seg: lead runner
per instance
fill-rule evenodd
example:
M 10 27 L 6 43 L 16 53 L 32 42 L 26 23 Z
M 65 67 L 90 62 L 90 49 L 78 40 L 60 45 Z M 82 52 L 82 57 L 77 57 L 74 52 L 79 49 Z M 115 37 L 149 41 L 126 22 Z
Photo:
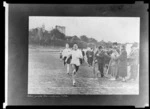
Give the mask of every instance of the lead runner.
M 78 49 L 78 45 L 76 43 L 75 45 L 74 43 L 73 48 L 71 52 L 70 56 L 72 56 L 71 63 L 73 70 L 72 74 L 73 86 L 75 86 L 76 80 L 75 82 L 75 77 L 80 65 L 81 65 L 80 60 L 81 59 L 83 59 L 83 56 L 81 50 Z

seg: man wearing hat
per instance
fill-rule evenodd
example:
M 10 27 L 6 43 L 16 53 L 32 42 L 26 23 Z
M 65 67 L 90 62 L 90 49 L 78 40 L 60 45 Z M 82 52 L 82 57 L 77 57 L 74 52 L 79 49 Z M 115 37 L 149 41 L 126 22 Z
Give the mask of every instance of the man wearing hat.
M 89 65 L 89 67 L 92 66 L 93 60 L 94 52 L 92 48 L 90 48 L 86 53 L 87 57 L 87 61 Z
M 101 77 L 104 77 L 104 73 L 103 70 L 104 66 L 104 62 L 105 52 L 103 51 L 103 47 L 101 46 L 99 46 L 97 52 L 95 53 L 95 57 L 97 61 L 98 65 L 98 69 L 100 73 Z
M 131 69 L 130 70 L 131 75 L 130 76 L 129 80 L 136 80 L 138 74 L 138 70 L 139 58 L 139 52 L 138 45 L 139 44 L 135 43 L 131 46 L 131 52 L 129 56 L 129 64 Z

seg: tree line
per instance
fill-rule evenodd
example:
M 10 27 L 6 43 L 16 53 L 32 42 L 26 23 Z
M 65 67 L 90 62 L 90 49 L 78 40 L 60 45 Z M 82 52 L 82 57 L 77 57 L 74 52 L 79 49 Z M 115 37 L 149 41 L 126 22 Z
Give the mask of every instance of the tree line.
M 92 47 L 96 45 L 96 46 L 101 45 L 105 46 L 106 47 L 110 47 L 108 48 L 112 47 L 113 42 L 106 42 L 102 40 L 100 41 L 95 40 L 97 39 L 87 37 L 86 35 L 79 36 L 79 37 L 75 35 L 73 36 L 67 36 L 59 31 L 59 30 L 55 28 L 50 31 L 44 30 L 41 29 L 43 28 L 36 28 L 29 30 L 29 44 L 33 45 L 50 46 L 62 46 L 64 47 L 67 42 L 71 47 L 76 43 L 81 48 Z

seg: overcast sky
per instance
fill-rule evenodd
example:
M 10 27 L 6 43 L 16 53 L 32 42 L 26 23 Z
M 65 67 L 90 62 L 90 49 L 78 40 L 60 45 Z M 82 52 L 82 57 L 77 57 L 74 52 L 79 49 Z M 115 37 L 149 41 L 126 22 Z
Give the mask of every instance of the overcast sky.
M 30 17 L 29 18 L 29 29 L 39 27 L 41 27 L 44 23 L 46 31 L 47 30 L 49 30 L 55 27 L 55 25 L 65 26 L 66 28 L 66 35 L 70 36 L 77 35 L 78 37 L 82 35 L 86 35 L 88 37 L 92 37 L 98 40 L 99 41 L 103 40 L 105 41 L 109 41 L 122 43 L 131 42 L 139 42 L 140 28 L 140 18 L 138 17 L 44 17 L 46 16 L 41 17 L 37 16 L 33 17 L 34 16 Z

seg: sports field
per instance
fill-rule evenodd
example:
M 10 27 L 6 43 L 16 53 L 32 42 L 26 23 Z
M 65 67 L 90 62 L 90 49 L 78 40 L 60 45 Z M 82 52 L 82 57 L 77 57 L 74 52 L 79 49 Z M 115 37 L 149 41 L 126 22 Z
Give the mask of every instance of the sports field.
M 101 95 L 102 94 L 108 95 L 106 94 L 114 94 L 118 95 L 127 94 L 138 94 L 139 90 L 138 81 L 131 81 L 123 82 L 118 80 L 114 81 L 110 80 L 107 78 L 99 78 L 95 79 L 93 74 L 93 70 L 90 66 L 89 68 L 86 62 L 84 64 L 80 66 L 79 70 L 76 76 L 76 87 L 72 86 L 71 71 L 70 69 L 70 74 L 69 76 L 66 72 L 66 68 L 63 64 L 63 61 L 59 58 L 59 54 L 58 49 L 45 48 L 33 47 L 29 47 L 28 65 L 28 94 L 83 94 L 89 94 L 93 95 L 97 94 Z M 96 67 L 96 71 L 97 73 L 97 69 Z

